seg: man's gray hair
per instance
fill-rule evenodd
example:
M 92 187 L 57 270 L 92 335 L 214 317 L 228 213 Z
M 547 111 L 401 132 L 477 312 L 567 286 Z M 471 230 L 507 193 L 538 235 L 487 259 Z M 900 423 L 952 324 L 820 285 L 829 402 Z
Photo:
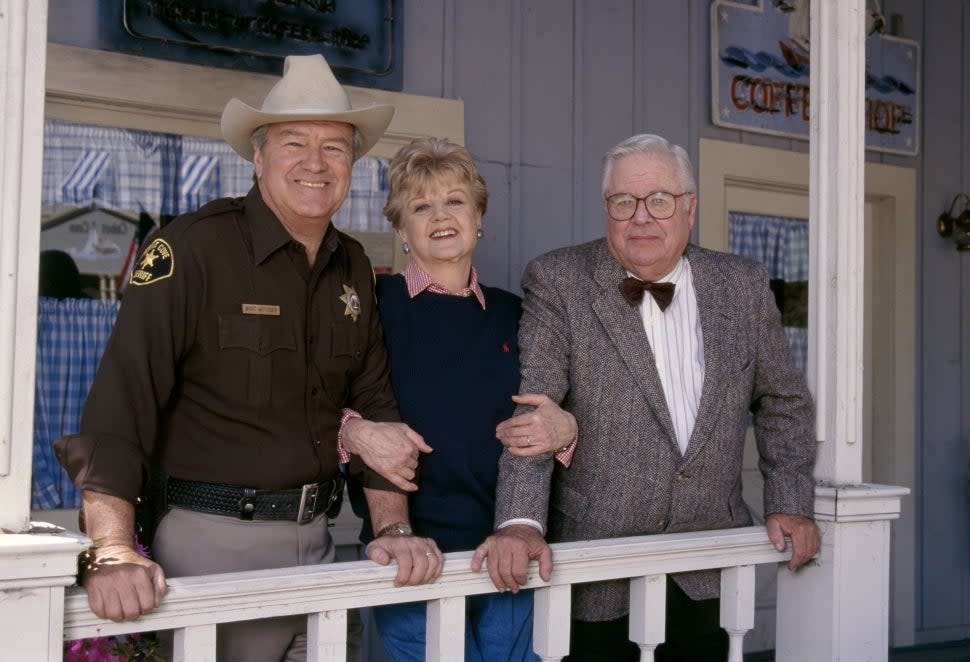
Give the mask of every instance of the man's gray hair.
M 255 129 L 251 135 L 250 139 L 254 149 L 255 150 L 261 149 L 265 144 L 269 124 L 262 125 Z M 353 137 L 352 142 L 353 160 L 356 161 L 359 155 L 363 142 L 363 137 L 357 127 L 353 125 Z
M 696 183 L 693 173 L 693 167 L 688 154 L 682 147 L 671 143 L 661 136 L 650 134 L 638 134 L 626 139 L 606 152 L 602 162 L 602 196 L 606 197 L 609 182 L 615 162 L 626 156 L 637 153 L 649 155 L 668 155 L 674 158 L 677 165 L 680 183 L 684 188 L 683 192 L 696 192 Z

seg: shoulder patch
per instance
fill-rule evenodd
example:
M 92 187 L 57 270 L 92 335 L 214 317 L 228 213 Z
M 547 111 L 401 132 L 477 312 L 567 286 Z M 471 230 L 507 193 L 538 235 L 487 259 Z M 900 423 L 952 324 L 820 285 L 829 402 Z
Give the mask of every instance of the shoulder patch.
M 130 276 L 129 283 L 137 286 L 146 285 L 163 280 L 173 275 L 174 271 L 174 254 L 170 245 L 164 239 L 158 238 L 151 242 L 143 252 Z

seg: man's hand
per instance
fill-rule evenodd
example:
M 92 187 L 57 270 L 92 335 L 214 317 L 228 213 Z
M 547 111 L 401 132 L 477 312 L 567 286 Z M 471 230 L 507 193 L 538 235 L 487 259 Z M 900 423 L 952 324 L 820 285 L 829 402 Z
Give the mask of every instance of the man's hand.
M 347 451 L 357 455 L 371 468 L 400 489 L 407 491 L 415 491 L 419 488 L 414 481 L 420 452 L 428 453 L 434 450 L 424 442 L 422 437 L 404 423 L 386 423 L 369 421 L 359 418 L 352 418 L 345 423 L 342 432 L 342 441 Z
M 790 536 L 792 544 L 792 555 L 787 568 L 793 571 L 805 564 L 818 553 L 820 545 L 820 532 L 814 520 L 803 516 L 781 513 L 771 513 L 766 518 L 766 526 L 768 537 L 778 551 L 784 551 L 786 547 L 785 536 Z
M 166 589 L 165 575 L 159 565 L 140 555 L 131 547 L 120 544 L 98 545 L 92 552 L 92 559 L 82 575 L 82 583 L 86 590 L 90 607 L 97 616 L 115 621 L 134 620 L 158 607 Z
M 471 569 L 476 572 L 480 572 L 483 561 L 487 558 L 488 573 L 498 591 L 510 590 L 515 594 L 527 581 L 527 570 L 530 560 L 538 560 L 540 577 L 545 581 L 549 581 L 553 567 L 552 550 L 537 529 L 527 524 L 515 524 L 499 529 L 476 548 L 471 563 Z
M 385 535 L 374 539 L 366 548 L 368 558 L 381 565 L 388 565 L 393 558 L 398 564 L 398 572 L 394 582 L 395 586 L 413 586 L 432 582 L 439 577 L 444 563 L 443 556 L 433 539 L 408 535 Z
M 559 451 L 576 439 L 578 427 L 574 416 L 561 408 L 546 395 L 526 393 L 512 396 L 513 401 L 520 405 L 536 407 L 533 411 L 517 415 L 499 424 L 496 429 L 496 436 L 513 456 L 524 457 Z

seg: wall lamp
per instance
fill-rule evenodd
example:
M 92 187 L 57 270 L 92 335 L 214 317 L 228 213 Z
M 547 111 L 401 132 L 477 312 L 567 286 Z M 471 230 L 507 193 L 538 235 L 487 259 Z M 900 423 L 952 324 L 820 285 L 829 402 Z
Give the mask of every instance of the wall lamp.
M 967 194 L 959 193 L 954 198 L 948 210 L 943 212 L 938 218 L 937 223 L 938 233 L 944 237 L 950 237 L 956 245 L 957 250 L 964 251 L 970 251 L 970 198 Z M 957 216 L 953 215 L 958 203 L 962 198 L 964 202 L 963 211 Z

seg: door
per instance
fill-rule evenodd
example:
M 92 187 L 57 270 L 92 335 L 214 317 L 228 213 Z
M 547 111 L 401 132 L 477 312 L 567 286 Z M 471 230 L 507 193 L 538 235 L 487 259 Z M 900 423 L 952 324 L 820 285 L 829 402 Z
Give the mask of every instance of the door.
M 915 255 L 915 170 L 867 163 L 865 177 L 866 195 L 864 208 L 865 240 L 864 322 L 865 344 L 864 369 L 863 482 L 915 486 Z M 759 222 L 773 226 L 776 232 L 802 236 L 809 213 L 808 183 L 809 159 L 807 154 L 708 140 L 700 140 L 700 211 L 698 219 L 699 244 L 709 248 L 745 253 L 745 241 L 738 241 L 738 229 Z M 914 644 L 915 512 L 911 498 L 904 500 L 901 519 L 894 523 L 891 556 L 891 644 L 897 646 Z M 764 650 L 774 648 L 775 573 L 771 568 L 759 567 L 755 629 L 746 637 L 745 650 Z M 762 485 L 752 434 L 749 430 L 743 477 L 745 499 L 758 516 L 762 515 Z M 787 310 L 783 317 L 796 355 L 809 362 L 814 353 L 807 349 L 807 331 L 801 336 L 801 313 Z M 791 241 L 780 253 L 807 251 L 807 242 Z M 788 263 L 807 263 L 808 254 L 775 256 Z

